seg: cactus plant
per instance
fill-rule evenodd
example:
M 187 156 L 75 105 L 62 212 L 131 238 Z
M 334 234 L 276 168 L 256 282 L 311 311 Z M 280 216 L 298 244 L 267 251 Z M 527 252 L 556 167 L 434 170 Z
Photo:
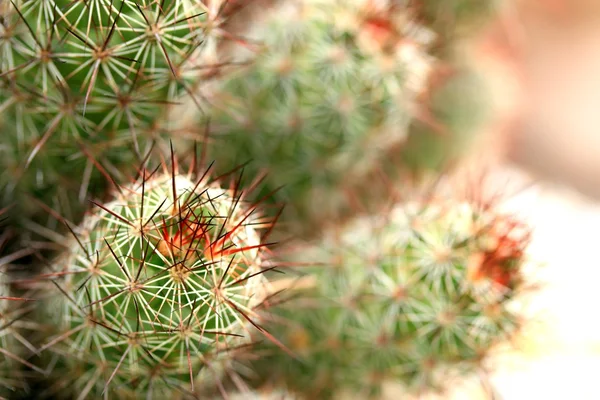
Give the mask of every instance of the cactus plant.
M 17 200 L 23 218 L 41 217 L 40 207 L 25 196 L 36 198 L 74 219 L 85 209 L 89 190 L 94 197 L 107 191 L 105 175 L 127 176 L 145 155 L 154 142 L 164 143 L 160 139 L 175 128 L 168 110 L 185 96 L 190 97 L 201 107 L 200 94 L 194 89 L 201 77 L 198 71 L 201 56 L 219 34 L 214 10 L 207 8 L 202 1 L 171 0 L 167 1 L 100 0 L 86 1 L 49 0 L 32 1 L 2 1 L 0 13 L 0 107 L 3 133 L 0 140 L 0 182 L 4 188 L 2 195 L 4 203 Z
M 275 307 L 277 317 L 272 323 L 285 345 L 298 354 L 301 361 L 284 360 L 276 354 L 257 362 L 259 370 L 267 365 L 280 373 L 272 379 L 309 398 L 332 398 L 342 390 L 348 390 L 362 398 L 380 394 L 384 384 L 390 381 L 400 383 L 411 393 L 447 390 L 452 378 L 477 371 L 494 345 L 507 341 L 520 329 L 523 319 L 519 312 L 517 300 L 529 284 L 522 274 L 529 234 L 528 228 L 512 216 L 468 204 L 438 198 L 429 202 L 408 203 L 397 207 L 388 214 L 359 219 L 312 247 L 313 256 L 303 256 L 303 260 L 327 260 L 324 267 L 312 268 L 306 276 L 314 283 L 307 289 L 297 290 L 297 295 Z
M 208 154 L 225 168 L 249 161 L 250 175 L 268 170 L 264 192 L 279 188 L 273 199 L 286 205 L 285 221 L 294 234 L 310 234 L 322 220 L 341 214 L 348 205 L 340 187 L 359 181 L 378 164 L 389 148 L 404 145 L 416 120 L 437 134 L 426 136 L 429 141 L 446 136 L 441 145 L 426 147 L 422 139 L 409 143 L 409 153 L 417 147 L 420 151 L 405 158 L 412 163 L 416 157 L 437 168 L 440 161 L 437 151 L 458 137 L 468 136 L 469 130 L 459 131 L 457 123 L 446 116 L 456 106 L 460 106 L 460 129 L 464 128 L 465 115 L 477 115 L 472 102 L 464 102 L 465 92 L 477 79 L 462 79 L 447 87 L 443 85 L 437 98 L 452 96 L 463 101 L 433 105 L 442 119 L 437 122 L 419 111 L 420 98 L 426 95 L 432 73 L 441 63 L 427 52 L 435 36 L 428 28 L 419 24 L 410 7 L 381 2 L 382 6 L 370 1 L 299 0 L 285 3 L 274 10 L 250 36 L 260 43 L 260 48 L 252 50 L 246 58 L 238 56 L 249 64 L 230 77 L 220 81 L 210 96 L 213 106 L 209 114 L 214 140 Z M 425 133 L 416 132 L 414 136 L 422 137 Z
M 264 274 L 268 269 L 267 245 L 260 233 L 273 222 L 260 216 L 256 204 L 247 204 L 244 192 L 237 186 L 223 188 L 206 174 L 180 173 L 175 163 L 170 170 L 143 170 L 138 181 L 114 191 L 112 201 L 97 206 L 74 231 L 65 252 L 52 263 L 53 271 L 43 276 L 51 278 L 58 289 L 48 302 L 55 313 L 50 320 L 57 328 L 39 351 L 50 351 L 58 361 L 54 370 L 55 383 L 46 393 L 70 393 L 80 398 L 95 398 L 109 393 L 120 398 L 184 398 L 217 384 L 230 367 L 232 351 L 249 345 L 248 332 L 257 329 L 276 342 L 254 322 L 256 311 L 266 296 L 268 284 Z

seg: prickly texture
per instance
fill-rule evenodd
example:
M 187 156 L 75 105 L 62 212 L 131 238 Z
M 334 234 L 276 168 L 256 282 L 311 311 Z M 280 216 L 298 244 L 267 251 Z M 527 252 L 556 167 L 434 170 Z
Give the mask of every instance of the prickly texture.
M 247 203 L 242 192 L 236 187 L 226 189 L 208 179 L 206 175 L 178 174 L 176 165 L 172 171 L 144 170 L 139 180 L 114 192 L 114 201 L 97 205 L 74 231 L 64 254 L 52 263 L 53 270 L 43 276 L 54 280 L 56 295 L 48 301 L 55 329 L 41 349 L 57 359 L 51 386 L 45 392 L 50 396 L 74 395 L 80 398 L 101 398 L 104 391 L 112 398 L 185 398 L 217 384 L 231 365 L 231 353 L 250 344 L 248 331 L 261 328 L 255 324 L 255 310 L 264 299 L 268 283 L 264 275 L 267 256 L 262 235 L 271 222 L 258 215 L 256 205 Z
M 456 126 L 448 124 L 448 118 L 435 121 L 438 116 L 446 117 L 454 110 L 446 103 L 442 111 L 439 104 L 432 105 L 433 112 L 425 114 L 420 111 L 420 98 L 426 97 L 432 70 L 437 69 L 437 61 L 427 53 L 434 37 L 431 31 L 417 22 L 411 7 L 364 1 L 307 0 L 289 2 L 275 9 L 255 31 L 247 34 L 255 41 L 246 45 L 252 50 L 247 57 L 248 65 L 218 86 L 210 97 L 214 106 L 210 114 L 211 132 L 215 135 L 209 154 L 225 169 L 247 161 L 251 176 L 263 170 L 268 170 L 264 191 L 279 189 L 272 198 L 286 205 L 284 221 L 296 235 L 318 231 L 316 225 L 349 207 L 343 188 L 364 181 L 365 175 L 376 167 L 390 147 L 404 146 L 416 121 L 429 130 L 425 143 L 420 130 L 414 129 L 415 143 L 411 142 L 402 159 L 407 160 L 406 167 L 437 166 L 440 162 L 439 151 L 457 138 Z M 472 110 L 462 100 L 460 116 L 476 113 Z M 461 87 L 460 83 L 451 89 L 454 97 Z M 443 144 L 429 144 L 443 137 Z M 435 99 L 449 96 L 441 91 Z
M 169 114 L 170 106 L 190 94 L 200 107 L 199 95 L 191 89 L 200 81 L 197 59 L 215 35 L 213 16 L 200 0 L 170 0 L 158 2 L 149 0 L 44 0 L 34 1 L 17 0 L 0 4 L 0 126 L 0 183 L 4 189 L 2 195 L 3 203 L 17 201 L 19 208 L 14 212 L 24 220 L 38 216 L 37 223 L 41 222 L 41 207 L 29 197 L 37 198 L 47 205 L 73 218 L 81 214 L 89 194 L 99 197 L 107 187 L 106 175 L 125 176 L 146 154 L 151 144 L 174 130 Z
M 313 267 L 303 279 L 314 282 L 309 289 L 298 290 L 295 296 L 273 308 L 278 318 L 272 319 L 273 328 L 285 344 L 300 357 L 298 362 L 274 354 L 257 362 L 257 370 L 268 367 L 277 374 L 272 379 L 309 398 L 331 398 L 341 390 L 358 394 L 357 398 L 379 395 L 383 384 L 390 381 L 403 384 L 408 392 L 445 391 L 452 379 L 481 369 L 488 353 L 495 345 L 508 340 L 519 330 L 522 320 L 515 301 L 526 286 L 522 272 L 529 232 L 526 227 L 510 216 L 444 200 L 427 204 L 410 204 L 397 208 L 390 214 L 358 220 L 326 238 L 322 243 L 304 251 L 308 260 L 325 260 L 325 266 Z

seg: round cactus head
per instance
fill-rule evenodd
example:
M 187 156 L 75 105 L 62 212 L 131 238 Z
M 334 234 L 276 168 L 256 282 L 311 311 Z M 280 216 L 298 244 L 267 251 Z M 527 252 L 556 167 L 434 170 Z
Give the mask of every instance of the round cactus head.
M 29 1 L 16 0 L 3 2 L 0 19 L 0 105 L 3 134 L 0 139 L 1 168 L 0 179 L 6 200 L 25 194 L 42 200 L 63 212 L 82 213 L 88 191 L 97 196 L 106 188 L 96 163 L 101 163 L 115 173 L 128 174 L 127 166 L 138 164 L 153 141 L 161 141 L 165 132 L 175 129 L 173 125 L 161 126 L 158 121 L 172 121 L 169 112 L 174 104 L 186 97 L 201 107 L 199 94 L 193 88 L 201 79 L 199 69 L 200 60 L 217 33 L 214 11 L 199 0 L 94 0 L 90 1 L 52 0 Z M 25 219 L 39 216 L 39 207 L 29 207 L 30 202 L 18 202 Z
M 211 129 L 215 139 L 209 151 L 219 166 L 226 169 L 250 160 L 249 168 L 268 171 L 263 193 L 277 190 L 272 199 L 286 205 L 286 226 L 296 234 L 309 234 L 315 231 L 315 226 L 348 206 L 339 187 L 360 179 L 373 168 L 388 146 L 405 141 L 418 94 L 422 91 L 435 61 L 426 51 L 431 38 L 427 29 L 411 19 L 410 9 L 401 7 L 391 10 L 387 4 L 377 8 L 364 1 L 294 0 L 281 5 L 268 14 L 263 22 L 247 34 L 261 44 L 241 69 L 220 83 L 211 96 L 213 107 L 210 114 Z
M 525 261 L 524 251 L 529 241 L 529 229 L 514 216 L 447 199 L 439 200 L 405 204 L 386 214 L 359 219 L 333 233 L 311 249 L 314 253 L 309 259 L 329 260 L 325 265 L 311 270 L 314 284 L 309 290 L 298 291 L 295 298 L 276 307 L 280 319 L 274 322 L 285 345 L 300 356 L 302 362 L 266 357 L 265 365 L 280 362 L 279 377 L 287 386 L 310 397 L 327 398 L 347 389 L 364 397 L 379 394 L 387 382 L 401 383 L 408 392 L 443 391 L 449 388 L 450 378 L 459 377 L 478 370 L 495 344 L 506 343 L 520 328 L 523 320 L 517 302 L 527 284 L 522 272 Z
M 114 201 L 97 205 L 74 231 L 65 252 L 53 262 L 55 283 L 60 292 L 55 300 L 57 332 L 42 349 L 50 349 L 61 358 L 56 372 L 64 375 L 59 380 L 71 379 L 76 393 L 99 395 L 110 390 L 119 397 L 145 397 L 149 395 L 166 398 L 198 391 L 216 384 L 230 365 L 230 352 L 249 344 L 248 333 L 253 329 L 261 329 L 255 322 L 255 308 L 260 307 L 266 292 L 265 243 L 260 232 L 272 223 L 258 215 L 257 206 L 247 203 L 238 187 L 224 188 L 208 179 L 207 175 L 182 174 L 174 164 L 172 170 L 143 171 L 139 180 L 116 191 Z
M 237 164 L 250 161 L 249 168 L 269 171 L 264 188 L 265 193 L 278 189 L 272 199 L 286 205 L 283 219 L 293 235 L 313 238 L 322 222 L 351 214 L 352 205 L 345 194 L 365 193 L 364 199 L 377 204 L 369 176 L 384 168 L 386 174 L 443 170 L 465 150 L 481 121 L 484 87 L 474 72 L 453 63 L 451 67 L 431 53 L 437 36 L 421 19 L 417 9 L 410 2 L 359 0 L 293 0 L 276 7 L 248 36 L 261 44 L 250 54 L 242 48 L 239 53 L 244 65 L 240 70 L 220 82 L 210 96 L 213 106 L 210 117 L 211 129 L 215 139 L 209 151 L 219 166 L 228 169 Z

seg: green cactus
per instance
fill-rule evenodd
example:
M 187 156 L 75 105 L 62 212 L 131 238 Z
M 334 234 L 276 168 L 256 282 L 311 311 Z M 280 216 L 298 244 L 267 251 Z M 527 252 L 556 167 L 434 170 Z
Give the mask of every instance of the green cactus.
M 203 52 L 211 46 L 217 34 L 215 15 L 202 1 L 172 0 L 158 2 L 149 0 L 36 0 L 2 1 L 0 12 L 0 109 L 2 113 L 0 147 L 0 183 L 4 188 L 2 195 L 4 204 L 18 200 L 20 218 L 41 218 L 40 206 L 27 197 L 36 198 L 74 219 L 84 210 L 89 191 L 95 197 L 107 191 L 106 173 L 120 178 L 128 176 L 154 143 L 164 144 L 161 139 L 165 134 L 155 130 L 158 120 L 171 132 L 176 125 L 162 123 L 173 120 L 169 114 L 171 107 L 187 95 L 201 107 L 201 97 L 195 88 L 202 77 L 198 70 Z
M 438 66 L 436 59 L 428 54 L 428 45 L 436 38 L 429 29 L 417 23 L 411 9 L 406 6 L 388 6 L 377 8 L 369 1 L 299 0 L 286 3 L 271 13 L 256 31 L 248 35 L 262 44 L 243 59 L 250 63 L 231 77 L 220 82 L 210 96 L 213 106 L 209 115 L 214 139 L 208 153 L 225 169 L 249 161 L 250 175 L 268 170 L 264 192 L 278 189 L 272 200 L 287 205 L 283 220 L 294 234 L 306 235 L 318 230 L 319 222 L 341 214 L 349 206 L 341 188 L 363 180 L 368 172 L 375 168 L 390 147 L 403 146 L 410 137 L 413 124 L 422 117 L 417 111 L 420 99 L 428 89 L 429 76 Z M 445 133 L 436 135 L 442 144 L 427 147 L 420 145 L 421 152 L 409 155 L 413 158 L 429 160 L 428 164 L 439 164 L 438 151 L 459 134 L 461 139 L 472 132 L 458 132 L 454 124 L 445 127 Z M 477 114 L 474 109 L 466 111 L 465 101 L 460 101 L 461 116 Z M 441 113 L 445 117 L 454 104 L 446 104 Z M 450 89 L 459 92 L 464 79 Z M 413 149 L 423 141 L 417 137 L 417 144 L 408 143 Z M 435 135 L 427 135 L 429 141 L 435 140 Z
M 251 344 L 247 332 L 261 328 L 255 323 L 256 311 L 266 296 L 268 285 L 264 272 L 268 270 L 267 244 L 261 234 L 273 221 L 258 215 L 257 205 L 247 203 L 243 192 L 236 186 L 226 189 L 208 178 L 208 174 L 178 173 L 176 165 L 171 171 L 143 171 L 139 180 L 114 192 L 114 200 L 97 206 L 73 232 L 73 237 L 66 242 L 67 250 L 53 262 L 53 271 L 43 276 L 52 278 L 59 291 L 47 302 L 54 313 L 49 322 L 56 325 L 55 332 L 41 348 L 41 352 L 49 351 L 58 360 L 52 374 L 54 383 L 46 392 L 52 395 L 70 393 L 81 398 L 101 398 L 104 392 L 122 398 L 185 398 L 215 385 L 231 367 L 232 352 Z M 266 337 L 276 341 L 265 331 Z
M 276 318 L 272 319 L 273 329 L 287 346 L 299 356 L 299 361 L 287 359 L 276 353 L 256 362 L 256 369 L 276 372 L 267 377 L 309 398 L 331 398 L 342 390 L 348 390 L 362 398 L 378 395 L 386 382 L 400 382 L 408 392 L 441 391 L 448 389 L 449 379 L 476 371 L 494 345 L 510 339 L 521 327 L 522 319 L 515 302 L 528 283 L 523 278 L 524 249 L 528 242 L 529 230 L 512 217 L 466 204 L 458 204 L 444 200 L 423 204 L 408 204 L 394 209 L 391 213 L 357 220 L 305 252 L 301 260 L 325 260 L 325 266 L 311 269 L 304 279 L 314 282 L 287 301 L 274 307 Z

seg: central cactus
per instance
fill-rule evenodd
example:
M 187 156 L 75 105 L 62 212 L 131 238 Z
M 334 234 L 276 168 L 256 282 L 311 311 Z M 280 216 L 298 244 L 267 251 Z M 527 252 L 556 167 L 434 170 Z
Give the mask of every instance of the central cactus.
M 247 334 L 254 326 L 255 310 L 265 298 L 267 281 L 263 273 L 264 247 L 259 231 L 271 223 L 256 214 L 256 207 L 246 204 L 242 193 L 236 189 L 224 189 L 203 175 L 195 179 L 190 175 L 156 172 L 120 190 L 113 201 L 97 207 L 74 232 L 66 253 L 53 263 L 56 270 L 50 276 L 61 277 L 56 283 L 62 293 L 56 299 L 54 322 L 59 320 L 58 330 L 42 349 L 50 348 L 62 359 L 55 371 L 59 385 L 67 377 L 73 378 L 73 389 L 80 397 L 99 396 L 108 389 L 119 398 L 146 398 L 146 394 L 160 398 L 175 398 L 216 384 L 228 365 L 228 352 L 248 343 Z

